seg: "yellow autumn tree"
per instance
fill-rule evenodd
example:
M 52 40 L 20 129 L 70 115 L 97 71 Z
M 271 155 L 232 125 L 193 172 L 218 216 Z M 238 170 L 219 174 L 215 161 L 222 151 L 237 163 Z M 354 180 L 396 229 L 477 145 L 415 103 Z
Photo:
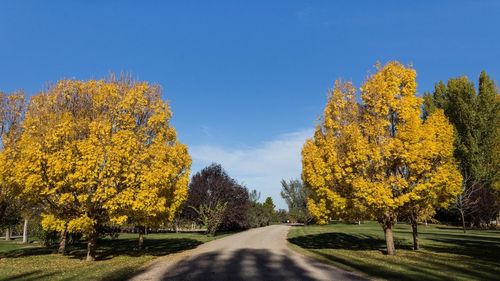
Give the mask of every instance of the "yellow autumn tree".
M 334 88 L 329 97 L 327 105 L 324 111 L 321 125 L 317 126 L 313 138 L 306 141 L 302 151 L 302 162 L 303 166 L 302 175 L 304 183 L 312 189 L 312 196 L 308 200 L 308 209 L 318 224 L 326 224 L 330 218 L 353 217 L 359 218 L 362 207 L 357 200 L 347 200 L 346 195 L 351 187 L 353 171 L 364 164 L 364 158 L 357 151 L 363 149 L 364 144 L 359 125 L 359 106 L 356 101 L 356 91 L 352 84 L 348 82 L 337 81 Z
M 8 240 L 10 236 L 10 226 L 16 222 L 17 215 L 21 214 L 25 210 L 19 200 L 20 188 L 17 184 L 14 178 L 14 165 L 18 157 L 18 142 L 21 132 L 21 124 L 23 116 L 25 102 L 24 93 L 20 91 L 8 94 L 0 92 L 0 224 L 6 228 L 6 239 Z
M 86 81 L 67 80 L 61 81 L 47 91 L 32 98 L 27 109 L 24 125 L 24 131 L 20 141 L 21 158 L 17 165 L 16 178 L 25 186 L 24 193 L 36 199 L 44 206 L 42 224 L 43 228 L 67 232 L 82 232 L 88 236 L 87 261 L 95 260 L 98 227 L 109 222 L 120 224 L 131 222 L 148 223 L 171 219 L 173 214 L 186 198 L 189 169 L 191 162 L 186 146 L 178 142 L 174 129 L 170 124 L 171 112 L 168 106 L 161 98 L 160 88 L 145 82 L 135 82 L 125 79 Z
M 414 250 L 419 250 L 418 229 L 417 231 L 418 223 L 433 216 L 436 208 L 447 208 L 461 191 L 462 178 L 453 155 L 454 148 L 453 144 L 454 132 L 452 125 L 449 123 L 442 110 L 438 110 L 427 118 L 418 131 L 414 133 L 415 141 L 411 144 L 406 146 L 406 151 L 401 152 L 400 159 L 401 165 L 400 170 L 405 171 L 400 175 L 408 184 L 403 191 L 411 195 L 402 207 L 402 214 L 408 218 L 412 227 Z
M 333 216 L 348 218 L 355 214 L 376 219 L 384 230 L 388 252 L 389 256 L 395 253 L 394 240 L 392 229 L 397 217 L 407 209 L 416 216 L 415 227 L 418 218 L 429 214 L 429 209 L 439 206 L 446 207 L 460 191 L 461 177 L 453 157 L 453 129 L 442 113 L 438 111 L 429 117 L 425 123 L 421 119 L 421 99 L 416 96 L 416 71 L 397 62 L 391 62 L 383 67 L 378 66 L 376 73 L 370 76 L 361 88 L 361 105 L 355 101 L 356 92 L 350 83 L 337 83 L 329 98 L 322 120 L 313 138 L 306 141 L 302 152 L 303 160 L 303 179 L 311 188 L 313 195 L 309 201 L 309 208 L 320 223 Z

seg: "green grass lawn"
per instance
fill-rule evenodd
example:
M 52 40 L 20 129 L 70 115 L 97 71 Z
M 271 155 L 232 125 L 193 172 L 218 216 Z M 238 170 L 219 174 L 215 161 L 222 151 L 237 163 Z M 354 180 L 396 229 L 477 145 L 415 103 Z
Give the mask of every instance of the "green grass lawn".
M 46 248 L 33 244 L 26 246 L 19 244 L 19 241 L 0 241 L 0 280 L 122 280 L 131 275 L 148 262 L 157 257 L 193 248 L 201 244 L 226 235 L 222 234 L 215 237 L 197 233 L 164 233 L 160 234 L 148 234 L 145 239 L 145 250 L 141 252 L 135 250 L 138 242 L 138 234 L 121 234 L 117 240 L 103 239 L 99 241 L 97 254 L 98 262 L 85 262 L 86 252 L 86 244 L 82 243 L 77 245 L 68 246 L 68 254 L 64 256 L 56 254 L 54 248 Z
M 439 225 L 419 226 L 419 235 L 422 249 L 418 251 L 411 250 L 412 244 L 411 226 L 404 224 L 395 225 L 396 255 L 390 256 L 384 255 L 385 245 L 383 230 L 377 223 L 369 222 L 361 225 L 340 224 L 332 224 L 324 226 L 315 226 L 293 227 L 288 234 L 289 245 L 294 249 L 305 254 L 310 255 L 340 268 L 352 271 L 361 272 L 371 277 L 393 280 L 500 280 L 500 231 L 496 230 L 487 231 L 477 230 L 469 230 L 465 235 L 460 228 Z

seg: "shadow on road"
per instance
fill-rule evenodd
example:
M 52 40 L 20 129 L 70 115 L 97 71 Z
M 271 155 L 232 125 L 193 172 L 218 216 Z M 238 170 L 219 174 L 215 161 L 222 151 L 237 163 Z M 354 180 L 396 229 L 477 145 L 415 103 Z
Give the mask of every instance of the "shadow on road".
M 293 260 L 286 255 L 282 254 L 278 254 L 265 249 L 241 249 L 229 253 L 213 252 L 209 252 L 180 262 L 172 268 L 162 278 L 162 280 L 203 280 L 205 281 L 218 280 L 300 280 L 304 281 L 315 280 L 310 274 Z M 346 278 L 352 279 L 351 274 L 346 274 Z M 318 263 L 314 265 L 318 268 Z
M 232 253 L 228 256 L 217 252 L 210 252 L 185 261 L 181 262 L 166 275 L 162 280 L 264 280 L 314 280 L 301 268 L 286 256 L 273 253 L 263 249 L 242 249 Z

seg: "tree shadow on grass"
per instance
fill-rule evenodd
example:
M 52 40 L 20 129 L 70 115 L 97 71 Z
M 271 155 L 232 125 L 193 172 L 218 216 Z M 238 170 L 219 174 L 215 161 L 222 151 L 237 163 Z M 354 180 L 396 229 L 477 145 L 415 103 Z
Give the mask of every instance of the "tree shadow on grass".
M 0 253 L 0 259 L 5 258 L 14 258 L 30 256 L 46 255 L 51 254 L 57 253 L 57 249 L 53 247 L 44 247 L 40 246 L 38 247 L 31 247 L 23 248 L 7 251 Z
M 490 231 L 483 231 L 479 233 L 470 232 L 464 233 L 460 231 L 436 232 L 434 229 L 419 228 L 418 232 L 420 236 L 424 238 L 436 236 L 437 237 L 448 237 L 453 239 L 476 240 L 482 240 L 490 242 L 499 243 L 500 245 L 500 232 Z M 412 229 L 399 229 L 396 231 L 396 235 L 403 233 L 407 235 L 412 235 Z
M 424 244 L 424 248 L 430 251 L 441 253 L 449 253 L 467 256 L 477 259 L 486 261 L 495 262 L 500 268 L 500 240 L 488 239 L 481 237 L 468 236 L 466 237 L 449 237 L 435 235 L 439 237 L 428 237 L 425 239 L 440 243 L 428 243 L 428 245 Z
M 146 239 L 144 243 L 144 250 L 137 250 L 138 239 L 131 238 L 127 239 L 119 239 L 115 240 L 107 239 L 98 240 L 96 255 L 96 260 L 106 260 L 118 256 L 127 256 L 136 257 L 144 255 L 161 256 L 194 248 L 203 243 L 197 240 L 185 238 Z M 54 254 L 57 253 L 57 248 L 33 247 L 35 248 L 23 248 L 1 253 L 0 258 L 14 258 L 30 256 Z M 87 243 L 78 243 L 67 247 L 66 255 L 71 258 L 80 259 L 85 259 L 87 254 Z
M 148 268 L 144 267 L 137 269 L 137 267 L 129 266 L 130 267 L 126 267 L 115 270 L 95 280 L 98 281 L 100 280 L 105 281 L 117 281 L 128 280 L 133 277 L 141 274 L 145 272 Z
M 34 281 L 42 279 L 50 279 L 50 277 L 55 275 L 57 273 L 44 273 L 43 271 L 39 270 L 34 270 L 36 271 L 27 272 L 15 275 L 8 278 L 9 281 Z
M 287 239 L 290 243 L 309 250 L 342 268 L 359 270 L 372 276 L 390 280 L 453 280 L 460 276 L 466 279 L 495 280 L 500 275 L 498 255 L 500 246 L 495 239 L 485 240 L 481 237 L 466 237 L 450 238 L 443 235 L 427 235 L 423 243 L 425 251 L 410 252 L 402 253 L 406 260 L 411 258 L 412 262 L 405 262 L 383 255 L 377 256 L 370 255 L 369 259 L 358 255 L 346 255 L 329 251 L 339 249 L 357 251 L 382 250 L 385 246 L 385 241 L 375 236 L 359 234 L 353 235 L 349 234 L 332 232 L 319 234 L 307 235 Z M 399 241 L 396 246 L 397 251 L 411 249 L 411 241 Z M 471 257 L 470 259 L 464 258 L 458 263 L 450 261 L 450 257 L 445 254 L 457 254 Z M 446 255 L 438 255 L 434 253 L 441 253 Z M 449 275 L 451 271 L 455 275 Z M 478 263 L 477 259 L 483 261 Z M 430 243 L 432 239 L 435 243 Z
M 500 233 L 496 234 L 496 233 L 491 235 L 499 235 L 496 237 L 490 236 L 486 236 L 472 235 L 460 233 L 441 233 L 423 232 L 424 231 L 418 233 L 427 237 L 431 237 L 428 239 L 432 239 L 434 237 L 446 237 L 451 239 L 466 240 L 475 241 L 479 241 L 489 243 L 495 243 L 499 245 L 500 245 Z
M 147 239 L 144 242 L 144 250 L 138 250 L 138 239 L 131 238 L 129 239 L 123 239 L 111 240 L 107 239 L 99 241 L 96 253 L 96 260 L 106 260 L 118 256 L 127 256 L 136 257 L 144 255 L 161 256 L 170 254 L 194 248 L 203 243 L 195 239 L 183 238 Z M 87 254 L 87 244 L 81 243 L 68 248 L 67 255 L 73 258 L 84 259 Z
M 500 230 L 498 229 L 480 229 L 476 228 L 466 227 L 467 233 L 468 234 L 474 234 L 476 230 L 477 231 L 481 231 L 483 233 L 493 233 L 500 234 Z M 462 232 L 462 226 L 440 225 L 434 225 L 433 228 L 444 230 L 454 231 L 458 231 Z
M 335 249 L 358 250 L 378 250 L 385 253 L 385 249 L 386 245 L 384 240 L 376 236 L 360 234 L 353 235 L 344 233 L 332 232 L 330 233 L 325 233 L 288 238 L 288 241 L 291 243 L 307 249 Z M 396 247 L 405 249 L 410 247 L 408 244 L 401 240 L 395 240 Z
M 411 280 L 415 281 L 426 280 L 431 280 L 435 281 L 444 280 L 456 280 L 459 275 L 465 280 L 496 280 L 498 276 L 498 270 L 494 267 L 489 266 L 477 267 L 472 265 L 466 268 L 462 267 L 458 264 L 451 263 L 447 260 L 439 260 L 432 256 L 418 256 L 412 257 L 413 263 L 402 262 L 395 264 L 400 269 L 396 269 L 392 266 L 379 266 L 387 262 L 387 256 L 371 257 L 372 263 L 369 263 L 360 258 L 347 257 L 323 252 L 315 251 L 316 254 L 330 261 L 334 264 L 342 268 L 359 270 L 371 276 L 388 280 Z

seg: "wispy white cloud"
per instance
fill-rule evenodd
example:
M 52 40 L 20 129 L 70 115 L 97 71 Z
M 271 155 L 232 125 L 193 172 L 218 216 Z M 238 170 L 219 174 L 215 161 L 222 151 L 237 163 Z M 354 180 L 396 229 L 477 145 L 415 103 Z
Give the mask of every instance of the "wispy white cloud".
M 213 136 L 211 132 L 211 131 L 210 127 L 206 126 L 207 125 L 202 125 L 201 128 L 202 128 L 202 132 L 204 135 L 205 136 L 209 138 L 212 138 Z
M 239 182 L 243 183 L 250 189 L 255 189 L 261 192 L 261 200 L 270 195 L 279 208 L 285 208 L 286 206 L 280 195 L 281 186 L 280 183 L 281 179 L 287 179 L 300 177 L 301 169 L 301 149 L 306 139 L 312 136 L 313 129 L 307 129 L 280 135 L 272 140 L 266 141 L 254 146 L 230 148 L 213 145 L 199 145 L 190 147 L 190 153 L 193 159 L 193 163 L 192 172 L 196 172 L 208 165 L 214 162 L 220 163 L 224 167 L 231 177 L 236 178 Z

